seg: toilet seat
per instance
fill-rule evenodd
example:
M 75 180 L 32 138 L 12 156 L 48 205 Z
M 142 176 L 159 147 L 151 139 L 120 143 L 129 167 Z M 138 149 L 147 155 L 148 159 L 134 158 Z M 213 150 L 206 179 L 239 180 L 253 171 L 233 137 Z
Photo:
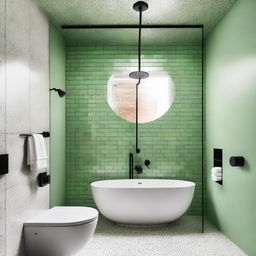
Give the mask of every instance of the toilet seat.
M 98 212 L 96 209 L 88 207 L 70 207 L 66 206 L 68 207 L 55 207 L 49 210 L 47 210 L 35 217 L 24 223 L 25 228 L 26 227 L 36 227 L 34 226 L 41 227 L 58 227 L 56 226 L 62 227 L 79 225 L 89 223 L 95 221 L 98 217 Z

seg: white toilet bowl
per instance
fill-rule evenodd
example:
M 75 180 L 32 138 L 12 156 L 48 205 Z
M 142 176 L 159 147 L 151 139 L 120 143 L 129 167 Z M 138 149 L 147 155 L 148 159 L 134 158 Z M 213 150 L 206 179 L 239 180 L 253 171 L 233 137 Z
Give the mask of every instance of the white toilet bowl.
M 29 256 L 68 256 L 72 255 L 81 249 L 93 235 L 98 221 L 98 212 L 96 209 L 88 207 L 54 207 L 54 208 L 47 210 L 25 223 L 24 224 L 25 243 L 26 255 Z

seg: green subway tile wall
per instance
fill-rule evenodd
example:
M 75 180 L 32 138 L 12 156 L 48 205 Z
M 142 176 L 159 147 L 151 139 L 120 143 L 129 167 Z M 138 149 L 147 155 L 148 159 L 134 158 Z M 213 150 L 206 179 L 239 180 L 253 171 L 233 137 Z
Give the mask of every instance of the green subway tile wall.
M 206 75 L 206 105 L 205 109 L 206 117 L 205 121 L 206 125 L 206 160 L 207 192 L 207 211 L 209 219 L 230 239 L 243 250 L 248 256 L 256 256 L 256 202 L 255 198 L 256 190 L 256 159 L 255 155 L 256 149 L 255 137 L 256 125 L 256 106 L 255 102 L 256 96 L 256 36 L 255 29 L 256 17 L 255 13 L 256 7 L 256 0 L 238 0 L 228 13 L 209 35 L 206 42 L 206 60 L 205 65 Z M 223 186 L 219 186 L 211 180 L 210 172 L 212 165 L 213 148 L 223 148 Z M 233 155 L 242 155 L 246 158 L 245 166 L 241 167 L 232 167 L 229 163 L 229 158 Z
M 93 200 L 89 184 L 94 180 L 128 178 L 128 154 L 134 150 L 135 138 L 135 125 L 124 120 L 117 116 L 107 104 L 107 83 L 110 76 L 114 73 L 129 72 L 137 69 L 137 46 L 93 46 L 79 47 L 66 47 L 66 88 L 67 92 L 66 103 L 66 205 L 80 205 L 95 206 Z M 143 46 L 142 53 L 142 66 L 144 71 L 167 71 L 175 83 L 176 97 L 171 109 L 162 117 L 156 121 L 139 125 L 139 143 L 141 151 L 137 160 L 142 163 L 146 159 L 151 159 L 150 169 L 144 168 L 143 174 L 134 176 L 145 178 L 161 178 L 190 180 L 196 182 L 195 197 L 187 214 L 199 215 L 201 211 L 201 192 L 202 128 L 202 92 L 201 45 L 172 45 L 168 46 Z

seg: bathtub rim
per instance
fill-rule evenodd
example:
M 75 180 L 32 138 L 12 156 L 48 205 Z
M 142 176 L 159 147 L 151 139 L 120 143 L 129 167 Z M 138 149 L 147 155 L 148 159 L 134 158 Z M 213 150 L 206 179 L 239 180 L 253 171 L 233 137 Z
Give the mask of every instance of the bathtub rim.
M 92 188 L 109 189 L 175 189 L 194 188 L 196 185 L 196 183 L 192 181 L 183 180 L 173 179 L 107 179 L 105 180 L 99 180 L 91 182 L 90 185 Z M 105 186 L 100 184 L 102 183 L 109 182 L 113 182 L 117 183 L 119 181 L 133 181 L 142 182 L 146 180 L 149 181 L 171 181 L 182 182 L 183 184 L 179 186 L 169 185 L 169 186 L 165 184 L 163 185 L 159 184 L 158 186 L 146 185 L 148 186 L 129 186 L 128 184 L 126 185 L 123 184 L 118 186 L 117 184 L 112 186 Z

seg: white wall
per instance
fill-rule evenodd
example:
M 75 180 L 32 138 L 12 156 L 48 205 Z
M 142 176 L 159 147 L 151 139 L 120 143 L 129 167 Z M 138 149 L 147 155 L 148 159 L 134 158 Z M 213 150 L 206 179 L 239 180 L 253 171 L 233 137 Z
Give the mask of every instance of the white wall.
M 44 131 L 49 131 L 49 66 L 48 62 L 49 56 L 48 21 L 46 17 L 31 0 L 0 0 L 0 153 L 9 153 L 9 174 L 0 176 L 0 255 L 5 256 L 24 255 L 22 230 L 24 221 L 30 218 L 42 210 L 49 208 L 49 185 L 39 189 L 36 183 L 36 178 L 38 173 L 31 173 L 24 163 L 24 144 L 25 140 L 18 135 L 21 133 L 36 133 Z M 50 139 L 46 139 L 47 147 Z

